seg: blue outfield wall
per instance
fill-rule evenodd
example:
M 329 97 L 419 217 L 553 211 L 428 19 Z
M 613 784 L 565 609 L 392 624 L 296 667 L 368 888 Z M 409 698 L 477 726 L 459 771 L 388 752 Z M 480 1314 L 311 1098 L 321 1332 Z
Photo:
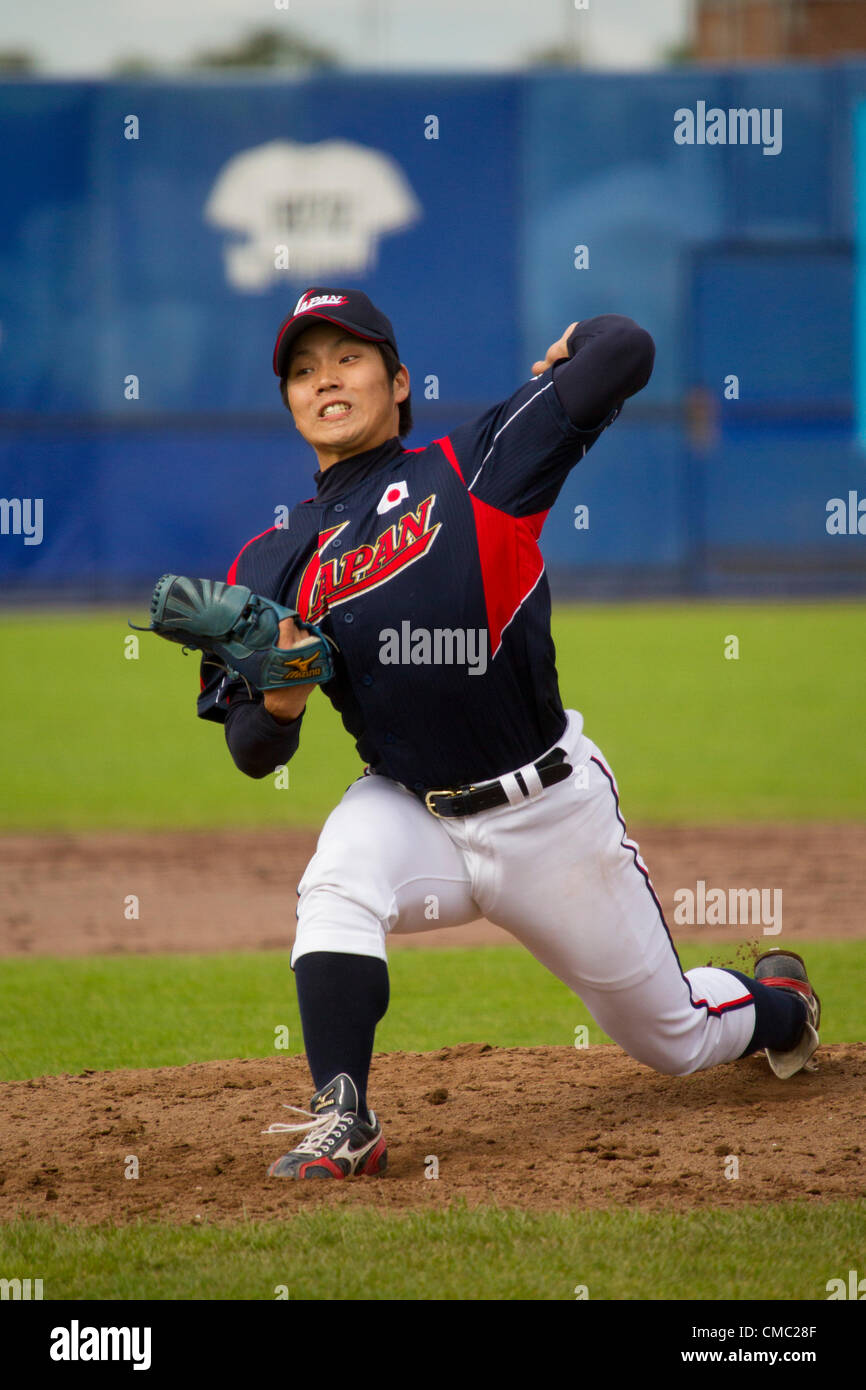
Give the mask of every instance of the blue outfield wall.
M 633 316 L 658 343 L 654 379 L 569 478 L 542 538 L 557 592 L 807 592 L 866 588 L 866 536 L 856 533 L 856 499 L 866 495 L 858 419 L 866 418 L 857 334 L 866 334 L 866 294 L 854 246 L 866 244 L 866 61 L 826 65 L 722 71 L 682 69 L 647 75 L 536 73 L 503 77 L 254 77 L 106 83 L 7 81 L 0 85 L 0 168 L 6 193 L 0 225 L 0 500 L 0 572 L 4 594 L 20 599 L 60 584 L 70 595 L 100 598 L 141 591 L 163 570 L 222 575 L 243 541 L 274 522 L 274 509 L 310 495 L 315 462 L 280 403 L 269 359 L 277 326 L 309 283 L 359 285 L 391 315 L 412 380 L 418 445 L 509 394 L 570 321 L 609 311 Z M 677 144 L 675 112 L 708 108 L 782 111 L 780 149 L 767 155 L 760 144 Z M 827 501 L 854 493 L 855 535 L 827 534 Z M 40 543 L 17 530 L 14 500 L 42 499 Z M 588 527 L 574 526 L 578 506 L 588 507 Z M 275 264 L 274 247 L 285 244 L 289 263 Z

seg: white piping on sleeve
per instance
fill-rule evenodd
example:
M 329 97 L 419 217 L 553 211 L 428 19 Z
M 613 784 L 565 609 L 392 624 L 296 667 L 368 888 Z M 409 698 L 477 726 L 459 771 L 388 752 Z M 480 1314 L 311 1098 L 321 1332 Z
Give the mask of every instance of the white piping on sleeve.
M 468 491 L 472 490 L 484 465 L 491 455 L 499 437 L 513 420 L 544 393 L 554 385 L 552 379 L 542 387 L 509 417 L 495 434 L 490 448 L 482 460 L 478 470 L 468 486 Z

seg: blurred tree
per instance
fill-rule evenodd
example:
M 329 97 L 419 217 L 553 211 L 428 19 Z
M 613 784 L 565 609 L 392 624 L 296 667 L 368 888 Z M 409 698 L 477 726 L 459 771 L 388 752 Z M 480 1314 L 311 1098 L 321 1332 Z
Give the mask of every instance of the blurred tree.
M 525 60 L 526 64 L 531 67 L 546 67 L 573 68 L 583 66 L 584 62 L 582 51 L 578 45 L 571 43 L 560 42 L 550 44 L 542 49 L 534 51 L 528 54 Z
M 141 55 L 130 55 L 116 60 L 113 64 L 111 70 L 113 74 L 120 76 L 134 76 L 150 74 L 161 70 L 159 64 Z
M 0 71 L 7 73 L 24 73 L 36 71 L 38 64 L 34 56 L 25 50 L 9 49 L 0 49 Z
M 661 62 L 664 67 L 681 66 L 694 63 L 697 59 L 692 41 L 683 41 L 663 49 L 661 56 Z
M 254 30 L 243 36 L 232 46 L 223 49 L 206 51 L 192 57 L 188 65 L 197 68 L 261 67 L 302 69 L 314 67 L 335 67 L 339 60 L 332 52 L 309 42 L 296 34 L 276 29 L 261 28 Z

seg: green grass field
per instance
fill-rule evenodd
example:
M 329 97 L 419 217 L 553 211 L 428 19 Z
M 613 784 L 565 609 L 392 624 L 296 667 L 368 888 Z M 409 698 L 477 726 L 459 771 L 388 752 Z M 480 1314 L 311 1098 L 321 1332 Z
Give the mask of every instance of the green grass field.
M 446 1210 L 392 1216 L 370 1209 L 302 1211 L 281 1223 L 250 1223 L 236 1227 L 147 1225 L 125 1228 L 71 1228 L 29 1220 L 0 1227 L 0 1266 L 8 1278 L 39 1270 L 46 1299 L 394 1300 L 571 1300 L 768 1299 L 825 1300 L 828 1279 L 862 1265 L 866 1202 L 853 1200 L 820 1207 L 798 1203 L 727 1212 L 647 1213 L 626 1210 L 532 1214 L 510 1209 L 470 1209 L 459 1203 Z
M 362 1209 L 301 1211 L 279 1224 L 74 1228 L 32 1219 L 0 1226 L 0 1269 L 6 1278 L 38 1271 L 49 1299 L 274 1299 L 284 1287 L 290 1299 L 573 1299 L 579 1284 L 595 1299 L 826 1299 L 826 1279 L 863 1265 L 866 1202 L 673 1214 L 627 1211 L 528 1214 L 494 1207 L 396 1215 Z M 860 735 L 866 656 L 862 602 L 800 605 L 628 605 L 558 608 L 554 628 L 564 702 L 583 711 L 587 730 L 618 773 L 625 815 L 642 824 L 861 819 L 866 811 L 866 745 Z M 197 661 L 166 643 L 142 637 L 138 660 L 125 660 L 126 618 L 144 619 L 129 613 L 6 616 L 0 621 L 7 657 L 3 721 L 7 758 L 0 829 L 21 831 L 318 824 L 361 768 L 351 741 L 321 696 L 312 700 L 287 792 L 243 777 L 232 766 L 219 728 L 196 720 Z M 297 1007 L 286 954 L 5 959 L 0 970 L 0 1079 L 272 1055 L 275 1025 L 289 1025 L 292 1053 L 301 1052 Z M 518 947 L 465 951 L 406 950 L 391 955 L 392 1005 L 377 1034 L 376 1052 L 428 1050 L 467 1040 L 510 1046 L 572 1043 L 576 1025 L 590 1023 L 590 1042 L 606 1041 L 577 999 Z M 818 942 L 805 948 L 824 1003 L 824 1042 L 866 1038 L 866 942 Z M 734 950 L 697 944 L 681 949 L 683 964 L 738 964 Z M 739 660 L 723 656 L 730 635 L 739 639 Z M 370 1268 L 387 1270 L 387 1279 L 370 1282 Z
M 275 1026 L 289 1026 L 289 1055 L 303 1052 L 295 991 L 285 952 L 200 955 L 12 959 L 4 961 L 0 975 L 0 1080 L 22 1080 L 41 1075 L 121 1068 L 170 1066 L 226 1058 L 274 1056 Z M 393 1001 L 376 1034 L 376 1052 L 427 1051 L 471 1041 L 503 1047 L 573 1044 L 575 1026 L 587 1024 L 590 1044 L 610 1041 L 591 1020 L 580 1000 L 520 948 L 509 947 L 393 951 L 390 962 Z M 866 1037 L 866 940 L 854 942 L 815 942 L 804 947 L 823 1006 L 822 1040 L 828 1043 L 856 1041 Z M 741 968 L 732 947 L 689 946 L 679 951 L 685 968 L 712 962 Z
M 859 818 L 866 814 L 866 741 L 858 736 L 866 677 L 865 604 L 852 602 L 803 605 L 629 605 L 557 608 L 554 625 L 563 700 L 584 713 L 587 733 L 601 747 L 619 779 L 626 817 L 646 823 Z M 288 789 L 277 789 L 272 778 L 252 782 L 234 769 L 219 727 L 195 718 L 199 663 L 176 646 L 142 634 L 138 660 L 125 660 L 126 618 L 145 619 L 131 608 L 123 613 L 5 616 L 0 625 L 6 660 L 3 719 L 5 745 L 15 751 L 5 767 L 1 829 L 318 824 L 362 768 L 351 740 L 326 700 L 316 692 L 307 711 L 299 752 L 290 764 Z M 731 634 L 739 639 L 739 659 L 725 660 L 725 642 Z

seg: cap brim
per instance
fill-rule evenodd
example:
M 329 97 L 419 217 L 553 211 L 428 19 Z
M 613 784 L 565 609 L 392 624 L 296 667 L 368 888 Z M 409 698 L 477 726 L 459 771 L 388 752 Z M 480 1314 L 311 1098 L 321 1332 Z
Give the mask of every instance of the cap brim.
M 310 320 L 323 320 L 345 329 L 349 333 L 364 340 L 374 342 L 389 342 L 384 335 L 374 335 L 345 320 L 338 319 L 328 314 L 310 310 L 290 319 L 283 325 L 276 342 L 273 357 L 273 371 L 280 379 L 285 375 L 290 349 L 296 339 L 310 326 Z

